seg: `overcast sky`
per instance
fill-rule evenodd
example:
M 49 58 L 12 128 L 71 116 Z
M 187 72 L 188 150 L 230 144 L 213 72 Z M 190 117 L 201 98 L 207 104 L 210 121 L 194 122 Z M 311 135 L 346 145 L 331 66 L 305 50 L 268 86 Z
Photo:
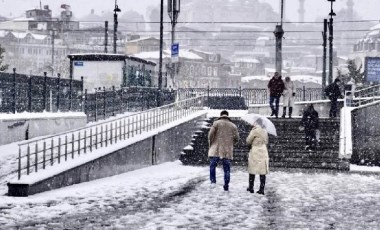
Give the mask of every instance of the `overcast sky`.
M 71 5 L 73 12 L 78 18 L 88 14 L 93 8 L 98 15 L 103 11 L 112 11 L 114 7 L 114 0 L 42 0 L 42 5 L 50 5 L 50 7 L 53 11 L 53 15 L 58 15 L 61 10 L 59 8 L 61 4 L 67 4 Z M 13 17 L 21 15 L 25 10 L 37 7 L 39 8 L 40 0 L 0 0 L 0 14 L 7 17 Z M 329 2 L 326 0 L 305 0 L 305 7 L 306 10 L 305 21 L 314 21 L 316 17 L 325 17 L 329 12 Z M 363 19 L 379 19 L 380 0 L 354 0 L 356 10 Z M 156 5 L 161 2 L 158 0 L 118 0 L 118 4 L 122 11 L 135 10 L 141 13 L 145 16 L 146 8 L 150 5 Z M 299 6 L 298 0 L 286 0 L 286 17 L 292 21 L 298 21 L 298 15 L 297 11 Z M 276 11 L 279 11 L 279 6 L 280 0 L 259 0 L 262 2 L 270 3 Z M 337 0 L 334 9 L 337 11 L 346 5 L 346 0 Z M 182 0 L 185 1 L 192 1 L 190 0 Z

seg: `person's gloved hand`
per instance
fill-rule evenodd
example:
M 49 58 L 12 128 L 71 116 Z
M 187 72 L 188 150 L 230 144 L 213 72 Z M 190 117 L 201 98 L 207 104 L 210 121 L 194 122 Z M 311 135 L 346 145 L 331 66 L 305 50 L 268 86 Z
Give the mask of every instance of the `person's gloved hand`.
M 296 94 L 297 93 L 293 92 L 292 96 L 296 96 Z

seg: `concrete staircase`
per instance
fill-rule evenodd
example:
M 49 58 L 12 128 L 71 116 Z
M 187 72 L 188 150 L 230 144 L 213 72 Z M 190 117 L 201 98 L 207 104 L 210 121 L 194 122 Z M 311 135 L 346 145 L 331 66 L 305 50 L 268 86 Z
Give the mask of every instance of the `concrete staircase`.
M 339 120 L 320 118 L 320 126 L 321 136 L 319 146 L 316 150 L 310 151 L 305 149 L 304 132 L 299 130 L 301 122 L 301 118 L 285 119 L 271 119 L 276 127 L 278 136 L 276 137 L 270 135 L 268 149 L 269 149 L 270 167 L 293 168 L 307 168 L 322 169 L 349 170 L 349 165 L 348 161 L 339 158 Z M 183 163 L 196 165 L 203 164 L 208 164 L 208 159 L 207 155 L 208 147 L 208 142 L 207 137 L 209 129 L 212 123 L 216 118 L 207 119 L 201 130 L 197 131 L 193 136 L 192 142 L 183 151 L 180 158 Z M 236 165 L 246 165 L 249 148 L 245 142 L 248 135 L 252 127 L 248 124 L 238 118 L 232 118 L 233 122 L 238 126 L 240 137 L 239 143 L 235 146 L 233 164 Z

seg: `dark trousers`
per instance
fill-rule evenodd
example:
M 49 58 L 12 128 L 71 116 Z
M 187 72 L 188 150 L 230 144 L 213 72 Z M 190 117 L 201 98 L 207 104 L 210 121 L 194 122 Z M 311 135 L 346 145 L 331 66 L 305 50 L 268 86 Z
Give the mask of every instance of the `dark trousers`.
M 263 192 L 264 192 L 265 185 L 266 181 L 266 175 L 260 175 L 260 188 L 259 190 Z M 255 175 L 253 174 L 249 174 L 249 188 L 247 189 L 252 190 L 253 190 L 254 185 Z
M 224 185 L 227 186 L 229 185 L 230 180 L 230 176 L 231 160 L 229 159 L 225 159 L 223 158 L 222 160 L 224 172 Z M 210 157 L 210 179 L 211 183 L 216 183 L 216 168 L 218 163 L 220 159 L 219 157 Z
M 305 129 L 305 135 L 306 145 L 313 148 L 316 147 L 316 130 L 314 129 Z
M 331 117 L 337 117 L 338 106 L 337 99 L 330 99 L 331 101 L 331 105 L 329 115 Z
M 277 118 L 279 110 L 279 106 L 280 96 L 270 96 L 270 100 L 269 103 L 272 110 L 272 114 L 274 114 Z

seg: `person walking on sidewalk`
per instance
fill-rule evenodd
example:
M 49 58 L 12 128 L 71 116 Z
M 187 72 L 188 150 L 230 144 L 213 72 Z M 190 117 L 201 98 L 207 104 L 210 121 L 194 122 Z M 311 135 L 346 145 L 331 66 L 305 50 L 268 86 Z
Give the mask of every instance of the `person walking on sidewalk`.
M 284 98 L 283 101 L 283 113 L 282 118 L 285 118 L 286 116 L 286 112 L 288 106 L 289 109 L 289 118 L 291 118 L 292 113 L 294 105 L 295 97 L 296 93 L 295 92 L 295 88 L 294 84 L 291 80 L 289 76 L 288 75 L 285 79 L 284 85 L 285 87 L 283 93 Z
M 231 161 L 233 158 L 233 146 L 237 143 L 239 139 L 239 135 L 237 127 L 232 122 L 228 116 L 228 112 L 224 110 L 221 112 L 220 117 L 213 124 L 208 134 L 209 148 L 208 155 L 210 159 L 210 176 L 211 184 L 216 184 L 216 167 L 220 159 L 222 160 L 224 172 L 224 190 L 227 191 L 229 190 L 230 175 Z
M 334 118 L 337 117 L 338 106 L 337 102 L 338 98 L 343 98 L 339 87 L 340 79 L 336 78 L 333 83 L 326 87 L 325 92 L 326 96 L 330 98 L 331 104 L 329 115 L 330 118 Z
M 270 99 L 269 103 L 272 111 L 271 116 L 276 116 L 278 119 L 279 105 L 280 98 L 284 90 L 284 83 L 279 73 L 277 72 L 275 72 L 275 73 L 271 80 L 269 81 L 268 86 L 269 93 Z M 272 104 L 274 103 L 275 105 Z
M 266 179 L 266 176 L 269 172 L 269 159 L 267 147 L 268 141 L 268 134 L 266 130 L 262 128 L 263 124 L 262 120 L 258 118 L 253 125 L 253 129 L 251 130 L 249 135 L 247 138 L 247 144 L 251 146 L 248 159 L 249 185 L 247 189 L 250 193 L 254 193 L 254 185 L 255 175 L 260 175 L 260 187 L 257 193 L 264 195 L 264 191 Z
M 305 136 L 306 144 L 305 149 L 310 150 L 315 149 L 316 145 L 317 147 L 316 131 L 319 127 L 319 117 L 318 112 L 314 109 L 313 104 L 309 104 L 305 111 L 304 111 L 302 119 L 302 124 L 304 128 L 305 132 Z

